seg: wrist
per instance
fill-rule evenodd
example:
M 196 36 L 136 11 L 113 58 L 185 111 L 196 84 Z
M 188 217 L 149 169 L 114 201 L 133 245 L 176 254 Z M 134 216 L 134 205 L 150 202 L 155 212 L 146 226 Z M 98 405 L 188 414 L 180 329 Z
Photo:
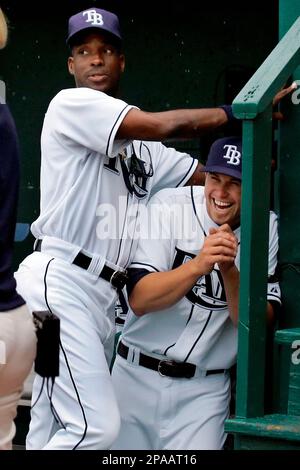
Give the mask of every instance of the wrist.
M 234 262 L 230 263 L 219 263 L 219 268 L 222 275 L 223 276 L 225 276 L 229 278 L 232 277 L 236 277 L 234 276 L 239 275 L 239 272 Z
M 235 120 L 237 120 L 236 119 L 233 114 L 232 105 L 222 105 L 218 107 L 222 109 L 223 109 L 227 117 L 228 122 Z
M 189 266 L 189 270 L 192 277 L 196 280 L 200 277 L 205 274 L 205 269 L 203 269 L 203 264 L 201 260 L 196 257 L 195 257 L 187 263 L 184 263 Z

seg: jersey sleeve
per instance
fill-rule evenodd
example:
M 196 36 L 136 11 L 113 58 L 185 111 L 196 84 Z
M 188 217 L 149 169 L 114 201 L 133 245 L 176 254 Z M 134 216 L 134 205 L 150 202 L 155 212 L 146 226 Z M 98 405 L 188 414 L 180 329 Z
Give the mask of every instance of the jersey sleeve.
M 281 292 L 278 278 L 277 273 L 277 267 L 278 245 L 278 226 L 277 217 L 274 212 L 270 213 L 269 238 L 269 250 L 268 271 L 268 275 L 267 296 L 269 302 L 275 302 L 281 306 Z
M 123 140 L 115 140 L 115 136 L 120 125 L 126 115 L 133 107 L 121 100 L 109 96 L 102 92 L 86 88 L 75 88 L 73 89 L 63 90 L 54 98 L 50 104 L 45 118 L 45 122 L 54 134 L 58 134 L 67 140 L 96 152 L 107 155 L 109 157 L 115 157 L 121 149 L 128 145 L 131 141 Z
M 196 169 L 199 160 L 193 158 L 186 153 L 179 152 L 173 148 L 169 148 L 158 142 L 154 143 L 154 162 L 153 162 L 155 171 L 154 173 L 155 177 L 151 195 L 165 188 L 184 186 L 185 184 L 193 174 Z
M 138 246 L 133 260 L 130 266 L 132 268 L 154 272 L 166 271 L 171 269 L 172 255 L 173 251 L 172 247 L 173 243 L 172 225 L 174 222 L 171 208 L 167 201 L 163 201 L 163 196 L 164 190 L 158 195 L 152 197 L 147 206 L 142 206 L 142 211 L 140 221 L 140 234 Z
M 128 268 L 128 275 L 129 279 L 126 285 L 127 292 L 128 296 L 129 297 L 134 287 L 142 278 L 150 273 L 147 269 Z

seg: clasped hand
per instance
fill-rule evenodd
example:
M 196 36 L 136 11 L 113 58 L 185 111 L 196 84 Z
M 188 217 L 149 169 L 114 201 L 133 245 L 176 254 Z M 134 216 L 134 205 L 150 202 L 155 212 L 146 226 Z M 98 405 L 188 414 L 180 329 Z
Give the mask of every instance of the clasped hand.
M 205 239 L 203 247 L 196 258 L 204 275 L 210 273 L 213 269 L 215 264 L 218 264 L 220 271 L 225 272 L 233 266 L 238 249 L 238 241 L 234 233 L 228 224 L 224 224 L 217 228 L 212 228 L 209 230 L 209 234 Z

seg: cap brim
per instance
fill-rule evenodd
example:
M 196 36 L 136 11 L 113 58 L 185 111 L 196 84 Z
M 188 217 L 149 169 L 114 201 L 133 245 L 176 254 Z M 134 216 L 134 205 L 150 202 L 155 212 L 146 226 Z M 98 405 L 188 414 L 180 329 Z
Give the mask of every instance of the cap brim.
M 228 176 L 231 176 L 240 180 L 242 179 L 242 175 L 241 175 L 240 171 L 235 170 L 230 168 L 225 168 L 220 166 L 214 165 L 210 166 L 205 166 L 199 171 L 213 173 L 217 173 L 224 174 Z
M 70 46 L 70 43 L 73 43 L 76 39 L 77 36 L 78 38 L 81 34 L 85 34 L 89 31 L 97 31 L 106 33 L 120 43 L 122 42 L 122 38 L 116 34 L 112 33 L 111 31 L 106 29 L 102 27 L 94 26 L 87 26 L 86 28 L 82 28 L 77 31 L 73 32 L 66 40 L 66 44 Z

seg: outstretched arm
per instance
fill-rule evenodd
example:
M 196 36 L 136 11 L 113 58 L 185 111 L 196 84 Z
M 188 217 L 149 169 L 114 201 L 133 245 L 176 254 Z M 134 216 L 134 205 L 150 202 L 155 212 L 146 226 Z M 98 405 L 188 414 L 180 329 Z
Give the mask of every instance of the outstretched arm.
M 191 185 L 205 185 L 205 173 L 199 170 L 204 166 L 199 162 L 197 167 L 194 173 L 191 177 L 186 183 L 186 186 Z M 273 107 L 276 107 L 283 98 L 289 95 L 297 88 L 297 85 L 294 81 L 289 87 L 283 88 L 276 94 L 273 100 Z M 273 118 L 277 120 L 282 120 L 283 116 L 281 112 L 277 111 L 273 111 Z M 231 106 L 226 106 L 227 110 L 229 110 Z
M 125 116 L 117 132 L 117 138 L 122 139 L 133 139 L 155 141 L 161 141 L 169 139 L 192 138 L 198 137 L 205 132 L 226 124 L 229 120 L 233 118 L 231 105 L 212 108 L 181 109 L 159 112 L 147 112 L 133 108 Z M 279 91 L 275 96 L 273 100 L 273 105 L 276 106 L 283 98 L 291 93 L 297 86 L 295 82 L 293 84 Z
M 223 108 L 206 108 L 204 109 L 183 109 L 152 113 L 136 109 L 131 109 L 124 118 L 117 132 L 117 138 L 122 139 L 133 139 L 155 141 L 161 141 L 175 138 L 192 138 L 199 137 L 203 132 L 214 129 L 228 122 L 228 118 L 226 113 Z

